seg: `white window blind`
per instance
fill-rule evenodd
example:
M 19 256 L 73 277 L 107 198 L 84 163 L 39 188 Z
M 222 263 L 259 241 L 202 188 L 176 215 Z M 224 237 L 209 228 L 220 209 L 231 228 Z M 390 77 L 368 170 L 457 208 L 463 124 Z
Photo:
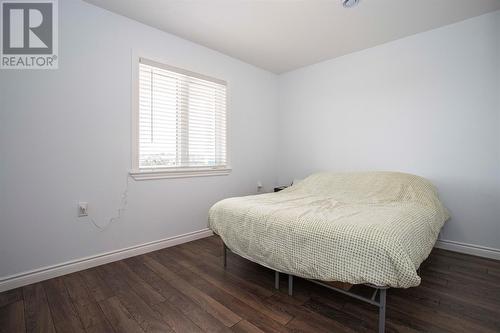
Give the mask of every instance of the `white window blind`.
M 141 57 L 139 65 L 139 93 L 138 158 L 139 169 L 189 169 L 193 168 L 214 169 L 227 167 L 226 134 L 226 82 L 154 62 Z

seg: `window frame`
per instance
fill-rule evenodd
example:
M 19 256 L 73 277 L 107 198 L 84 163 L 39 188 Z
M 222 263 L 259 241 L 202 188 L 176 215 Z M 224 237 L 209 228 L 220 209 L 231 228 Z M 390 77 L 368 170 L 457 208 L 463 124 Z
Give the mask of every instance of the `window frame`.
M 145 56 L 141 53 L 132 50 L 132 83 L 131 104 L 132 108 L 131 135 L 131 163 L 132 167 L 130 173 L 133 179 L 138 180 L 146 180 L 172 178 L 219 176 L 227 175 L 231 172 L 229 132 L 230 117 L 229 108 L 230 110 L 229 97 L 230 94 L 229 85 L 226 80 L 222 80 L 193 71 L 170 65 L 165 61 L 157 57 Z M 139 117 L 140 113 L 139 104 L 139 65 L 142 58 L 147 64 L 186 75 L 219 83 L 226 85 L 226 129 L 225 133 L 226 139 L 226 165 L 214 167 L 188 167 L 166 168 L 139 168 Z

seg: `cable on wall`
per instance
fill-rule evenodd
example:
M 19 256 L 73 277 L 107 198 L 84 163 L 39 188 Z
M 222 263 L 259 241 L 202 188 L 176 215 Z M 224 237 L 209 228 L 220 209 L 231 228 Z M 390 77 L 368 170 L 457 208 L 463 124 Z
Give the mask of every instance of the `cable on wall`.
M 112 223 L 121 219 L 126 208 L 128 201 L 129 181 L 131 176 L 127 172 L 125 190 L 122 192 L 120 205 L 119 206 L 117 210 L 117 214 L 109 219 L 105 224 L 101 226 L 102 225 L 98 224 L 89 214 L 89 218 L 92 224 L 101 232 L 105 231 Z

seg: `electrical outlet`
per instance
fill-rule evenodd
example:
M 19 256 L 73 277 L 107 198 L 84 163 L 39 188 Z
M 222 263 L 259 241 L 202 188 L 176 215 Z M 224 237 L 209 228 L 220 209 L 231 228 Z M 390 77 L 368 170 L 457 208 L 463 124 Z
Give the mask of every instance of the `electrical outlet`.
M 78 205 L 78 217 L 83 217 L 88 216 L 88 203 L 86 202 L 79 202 Z

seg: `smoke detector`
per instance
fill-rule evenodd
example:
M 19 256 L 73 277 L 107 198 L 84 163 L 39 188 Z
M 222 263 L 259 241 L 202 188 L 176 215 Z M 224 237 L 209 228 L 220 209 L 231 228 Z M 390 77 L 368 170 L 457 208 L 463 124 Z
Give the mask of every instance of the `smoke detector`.
M 351 8 L 357 5 L 358 3 L 359 5 L 360 0 L 342 0 L 342 3 L 343 7 L 347 8 Z

